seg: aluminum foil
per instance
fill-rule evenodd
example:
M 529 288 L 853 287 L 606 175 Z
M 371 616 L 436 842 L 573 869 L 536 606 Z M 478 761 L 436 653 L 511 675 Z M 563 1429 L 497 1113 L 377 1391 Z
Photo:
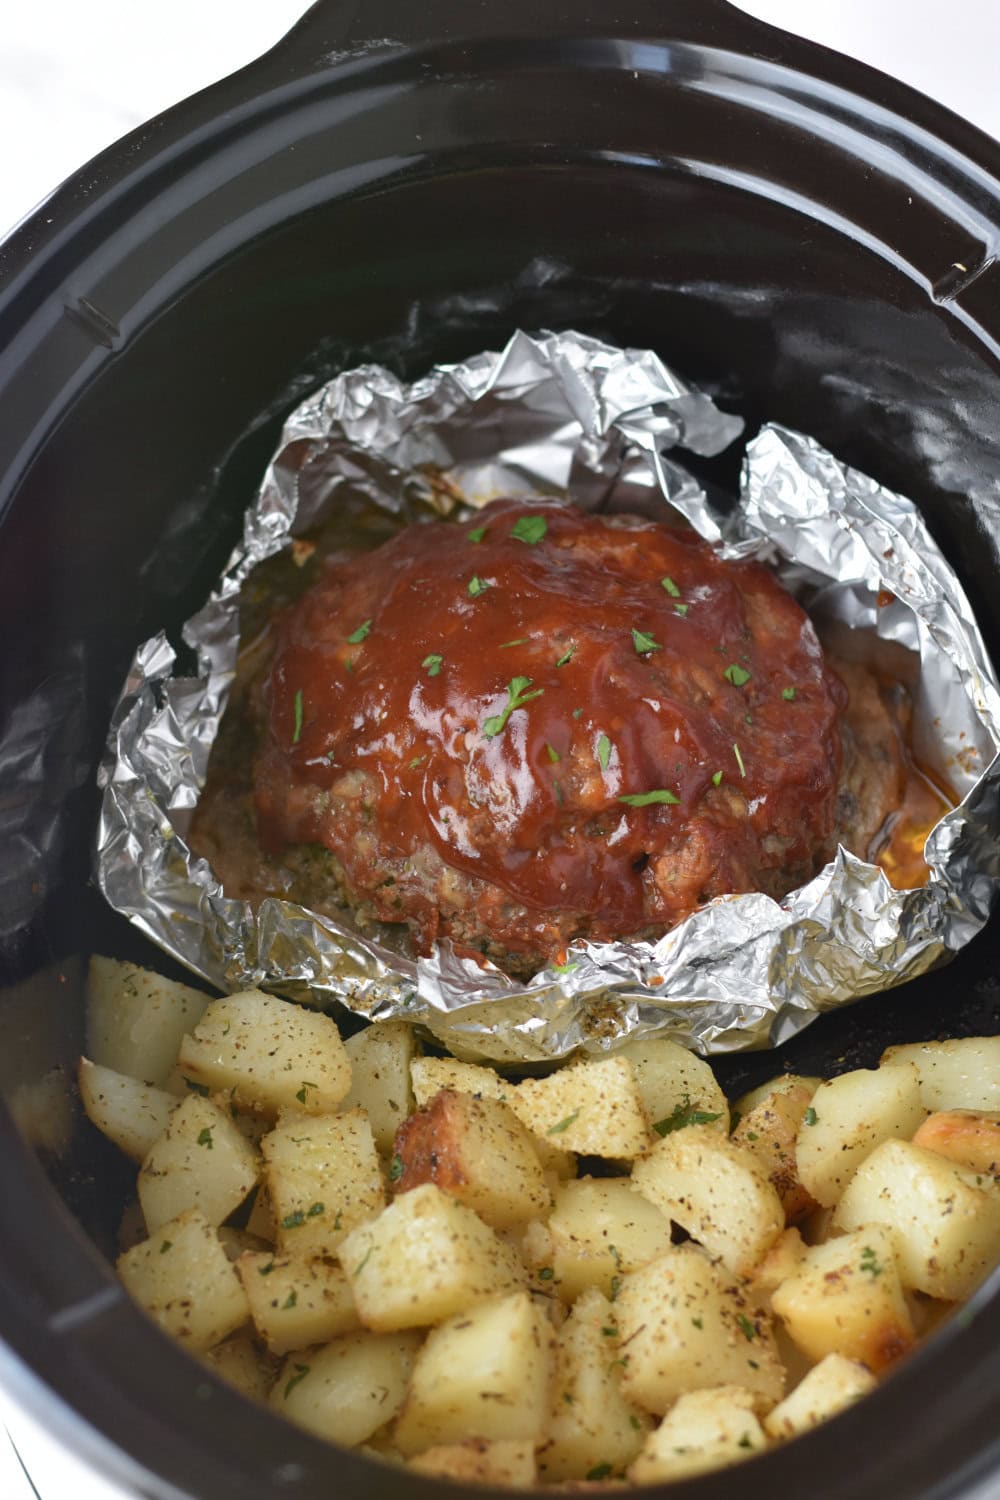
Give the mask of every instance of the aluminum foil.
M 459 1055 L 511 1062 L 557 1059 L 576 1049 L 603 1051 L 624 1040 L 665 1034 L 709 1055 L 784 1042 L 826 1009 L 913 978 L 956 951 L 985 924 L 1000 875 L 1000 691 L 965 595 L 912 504 L 837 461 L 809 438 L 768 425 L 747 447 L 739 505 L 726 518 L 713 511 L 702 488 L 667 452 L 720 453 L 743 428 L 646 351 L 620 350 L 572 332 L 533 338 L 518 332 L 504 350 L 439 368 L 409 387 L 377 365 L 342 373 L 292 414 L 219 587 L 183 632 L 199 659 L 196 679 L 174 677 L 175 652 L 162 634 L 140 645 L 116 709 L 99 777 L 104 794 L 97 844 L 97 879 L 108 900 L 168 952 L 223 991 L 259 985 L 317 1005 L 334 999 L 369 1019 L 404 1017 L 421 1023 Z M 895 891 L 881 871 L 843 849 L 819 875 L 779 903 L 759 893 L 716 899 L 657 941 L 576 945 L 568 973 L 547 969 L 526 983 L 457 955 L 448 943 L 423 959 L 293 904 L 268 898 L 257 911 L 225 895 L 209 867 L 184 842 L 237 662 L 240 587 L 253 568 L 358 491 L 408 521 L 505 496 L 564 495 L 579 505 L 668 516 L 671 506 L 728 556 L 768 560 L 818 621 L 851 628 L 871 653 L 911 664 L 917 757 L 950 784 L 962 801 L 934 828 L 926 847 L 931 880 L 920 890 Z

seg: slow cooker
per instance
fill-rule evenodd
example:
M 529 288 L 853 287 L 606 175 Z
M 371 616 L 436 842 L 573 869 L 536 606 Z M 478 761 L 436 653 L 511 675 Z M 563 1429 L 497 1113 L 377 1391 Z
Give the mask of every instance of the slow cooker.
M 162 627 L 173 636 L 219 572 L 284 415 L 303 393 L 345 366 L 376 359 L 404 376 L 501 342 L 513 328 L 570 327 L 659 352 L 753 425 L 767 417 L 811 433 L 840 456 L 915 499 L 963 579 L 994 655 L 1000 651 L 1000 147 L 955 116 L 868 68 L 759 24 L 719 0 L 636 0 L 590 8 L 557 0 L 321 2 L 263 59 L 135 132 L 77 175 L 0 247 L 0 832 L 0 1087 L 19 1115 L 0 1105 L 0 1380 L 34 1424 L 72 1451 L 110 1493 L 196 1500 L 436 1495 L 443 1486 L 330 1448 L 247 1403 L 167 1342 L 124 1296 L 110 1265 L 128 1171 L 81 1121 L 62 1131 L 24 1106 L 25 1091 L 67 1069 L 81 1048 L 83 963 L 92 950 L 172 968 L 100 900 L 89 882 L 97 800 L 94 772 L 112 705 L 135 643 Z M 740 1468 L 670 1487 L 675 1500 L 718 1500 L 732 1492 L 859 1500 L 987 1496 L 1000 1484 L 1000 1301 L 992 1285 L 862 1404 L 810 1436 Z M 785 1064 L 812 1073 L 873 1064 L 889 1042 L 1000 1030 L 997 919 L 946 970 L 828 1017 L 775 1054 L 726 1059 L 722 1082 L 738 1090 Z M 698 464 L 706 484 L 732 486 L 733 459 Z

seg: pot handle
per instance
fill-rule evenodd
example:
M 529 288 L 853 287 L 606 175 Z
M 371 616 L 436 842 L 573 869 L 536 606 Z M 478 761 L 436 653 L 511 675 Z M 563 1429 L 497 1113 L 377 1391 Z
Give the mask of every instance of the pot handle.
M 578 0 L 420 0 L 317 0 L 267 57 L 292 65 L 293 73 L 305 75 L 323 68 L 347 55 L 359 57 L 385 50 L 416 47 L 433 42 L 472 43 L 485 40 L 567 38 L 594 36 L 692 42 L 751 52 L 755 55 L 785 60 L 798 39 L 746 14 L 727 0 L 629 0 L 627 14 L 607 17 L 599 4 L 581 14 Z

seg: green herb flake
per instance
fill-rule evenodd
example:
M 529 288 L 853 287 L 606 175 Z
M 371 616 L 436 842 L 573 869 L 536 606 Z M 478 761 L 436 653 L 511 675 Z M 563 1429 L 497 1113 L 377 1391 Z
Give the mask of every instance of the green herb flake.
M 373 621 L 370 618 L 365 621 L 350 634 L 346 638 L 348 643 L 353 644 L 358 644 L 364 641 L 369 635 Z
M 185 1079 L 186 1087 L 202 1097 L 207 1097 L 210 1091 L 209 1087 L 189 1079 Z
M 476 598 L 482 595 L 491 586 L 489 582 L 482 579 L 477 575 L 473 575 L 467 586 L 467 592 L 470 598 Z
M 539 1280 L 546 1281 L 552 1280 L 554 1277 L 554 1269 L 551 1267 L 541 1267 L 537 1274 Z
M 740 687 L 746 684 L 751 678 L 751 673 L 734 662 L 728 666 L 723 673 L 724 678 L 736 687 Z
M 374 1246 L 371 1246 L 364 1257 L 355 1268 L 352 1274 L 355 1278 L 359 1276 L 367 1264 L 373 1252 Z
M 677 1104 L 669 1116 L 653 1124 L 653 1129 L 661 1138 L 676 1131 L 691 1125 L 709 1124 L 721 1118 L 721 1112 L 711 1112 L 699 1109 L 691 1104 L 690 1095 L 685 1095 L 682 1101 Z
M 583 712 L 582 706 L 573 710 L 572 716 L 576 721 L 580 718 Z
M 872 1247 L 866 1245 L 862 1251 L 860 1262 L 860 1269 L 875 1278 L 882 1274 L 884 1267 L 878 1262 L 876 1253 Z
M 303 725 L 303 694 L 301 688 L 295 693 L 294 704 L 294 725 L 292 741 L 293 745 L 298 743 L 300 739 Z
M 563 1133 L 576 1121 L 580 1114 L 580 1110 L 578 1109 L 547 1130 L 546 1134 L 550 1136 Z
M 737 742 L 733 742 L 733 748 L 734 754 L 740 773 L 741 777 L 745 778 L 746 774 L 746 770 L 740 748 Z
M 498 649 L 507 649 L 529 643 L 530 638 L 522 637 L 502 643 L 501 644 Z
M 577 648 L 574 642 L 567 650 L 556 662 L 556 667 L 560 668 L 566 665 L 573 657 Z
M 632 807 L 640 808 L 655 804 L 679 805 L 680 799 L 676 794 L 668 789 L 658 789 L 645 793 L 620 795 L 617 800 Z
M 528 545 L 535 545 L 543 539 L 548 529 L 546 519 L 539 515 L 521 516 L 513 527 L 511 533 L 512 538 L 520 541 Z
M 560 806 L 564 805 L 564 796 L 561 784 L 558 780 L 553 780 L 553 788 L 557 801 Z
M 550 743 L 546 742 L 545 748 L 547 753 L 548 758 L 552 763 L 556 763 L 560 762 L 561 758 L 559 754 Z
M 306 1215 L 304 1211 L 300 1210 L 296 1210 L 283 1218 L 281 1222 L 282 1229 L 289 1230 L 302 1226 L 306 1220 Z
M 200 1132 L 197 1138 L 197 1143 L 199 1146 L 206 1147 L 211 1150 L 214 1146 L 211 1127 L 204 1127 Z
M 434 677 L 440 674 L 443 666 L 443 655 L 433 653 L 426 656 L 422 661 L 421 666 L 426 669 L 430 677 Z
M 321 1201 L 316 1201 L 311 1205 L 307 1211 L 307 1218 L 315 1218 L 323 1215 L 325 1211 L 325 1204 Z
M 747 1362 L 749 1367 L 755 1370 L 759 1370 L 760 1367 L 758 1362 L 752 1359 L 748 1359 Z
M 574 1397 L 570 1392 L 566 1391 L 563 1394 L 563 1400 L 565 1404 L 572 1406 L 574 1403 Z
M 612 743 L 606 734 L 602 733 L 598 739 L 597 748 L 597 758 L 602 771 L 607 771 L 613 749 Z
M 735 1320 L 744 1336 L 748 1341 L 752 1341 L 757 1335 L 757 1329 L 751 1320 L 744 1313 L 738 1313 Z
M 682 592 L 672 578 L 666 576 L 661 579 L 661 585 L 672 598 L 680 598 Z
M 674 612 L 676 616 L 684 617 L 688 614 L 689 606 L 686 604 L 678 603 L 674 605 Z
M 637 1431 L 641 1430 L 641 1422 L 637 1415 L 630 1413 L 629 1418 L 631 1427 Z
M 282 1310 L 292 1310 L 297 1304 L 297 1292 L 293 1289 L 288 1295 L 285 1301 L 282 1305 Z
M 272 1273 L 276 1269 L 274 1260 L 273 1259 L 266 1265 L 258 1267 L 258 1273 L 262 1276 L 266 1276 Z
M 552 965 L 553 972 L 560 974 L 566 974 L 576 970 L 579 966 L 579 961 L 570 961 L 565 963 Z
M 427 759 L 426 755 L 418 755 L 410 760 L 408 768 L 411 770 L 417 770 Z
M 608 1248 L 616 1269 L 621 1270 L 621 1257 L 616 1245 L 612 1244 Z
M 473 543 L 481 543 L 486 534 L 489 527 L 481 526 L 467 533 L 468 540 Z
M 806 1110 L 803 1117 L 803 1123 L 808 1126 L 813 1126 L 818 1123 L 818 1115 L 813 1107 L 809 1106 Z
M 167 1253 L 172 1247 L 173 1242 L 164 1239 L 161 1243 L 159 1252 L 161 1255 Z
M 702 1331 L 704 1325 L 702 1317 L 692 1317 L 691 1321 L 694 1327 Z
M 749 1433 L 744 1433 L 739 1440 L 738 1445 L 739 1448 L 749 1450 L 753 1448 L 753 1443 Z
M 605 1326 L 600 1329 L 602 1336 L 607 1337 L 617 1337 L 618 1333 L 618 1328 L 615 1326 Z
M 303 1081 L 301 1087 L 296 1093 L 295 1097 L 301 1104 L 305 1104 L 306 1100 L 307 1090 L 311 1088 L 314 1089 L 318 1087 L 315 1083 L 308 1081 Z
M 508 701 L 499 715 L 490 716 L 483 722 L 482 731 L 487 738 L 494 738 L 503 731 L 511 715 L 515 710 L 544 693 L 544 689 L 540 688 L 529 693 L 524 690 L 531 685 L 532 678 L 519 676 L 512 679 L 507 687 Z
M 645 655 L 662 649 L 661 645 L 649 634 L 633 627 L 631 632 L 636 653 L 640 655 Z
M 711 780 L 714 786 L 717 787 L 721 784 L 723 777 L 723 773 L 721 770 L 717 770 L 712 776 Z
M 796 689 L 793 687 L 787 687 L 782 690 L 782 699 L 789 702 L 795 701 L 796 695 Z
M 291 1392 L 305 1377 L 309 1372 L 311 1367 L 307 1364 L 295 1363 L 292 1367 L 296 1373 L 289 1379 L 284 1388 L 284 1399 L 287 1400 Z
M 388 1173 L 390 1182 L 395 1183 L 399 1181 L 403 1175 L 404 1169 L 403 1161 L 400 1155 L 396 1152 L 391 1159 Z
M 586 1479 L 592 1481 L 602 1480 L 610 1476 L 613 1471 L 613 1467 L 611 1463 L 606 1462 L 597 1464 L 586 1473 Z

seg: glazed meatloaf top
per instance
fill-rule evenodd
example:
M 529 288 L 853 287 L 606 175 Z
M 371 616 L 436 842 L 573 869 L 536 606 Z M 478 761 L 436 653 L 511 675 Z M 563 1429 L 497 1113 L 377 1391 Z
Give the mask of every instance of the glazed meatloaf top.
M 589 515 L 563 505 L 499 501 L 468 521 L 415 524 L 363 557 L 328 564 L 317 582 L 273 625 L 266 664 L 247 699 L 257 741 L 253 775 L 256 833 L 264 860 L 297 872 L 288 893 L 322 911 L 348 904 L 360 918 L 407 924 L 420 953 L 445 936 L 521 975 L 563 958 L 570 941 L 655 937 L 713 896 L 755 890 L 779 897 L 816 873 L 842 841 L 861 854 L 898 800 L 900 768 L 895 731 L 869 673 L 848 669 L 850 691 L 826 659 L 810 619 L 767 569 L 756 562 L 726 562 L 692 532 L 636 518 Z M 207 854 L 225 866 L 225 853 L 209 829 Z

